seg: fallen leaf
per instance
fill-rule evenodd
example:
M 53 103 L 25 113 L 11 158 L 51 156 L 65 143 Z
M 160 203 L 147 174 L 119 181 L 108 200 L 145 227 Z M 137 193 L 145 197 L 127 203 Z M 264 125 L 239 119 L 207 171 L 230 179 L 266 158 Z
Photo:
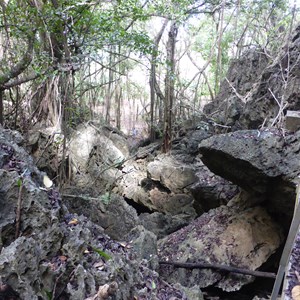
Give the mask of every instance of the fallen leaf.
M 67 257 L 63 255 L 59 256 L 59 259 L 63 262 L 65 262 L 67 259 Z
M 123 242 L 118 243 L 120 244 L 120 246 L 124 247 L 122 248 L 130 249 L 133 247 L 127 243 Z
M 104 268 L 104 263 L 102 262 L 97 262 L 93 264 L 93 267 L 98 269 L 101 270 Z
M 70 221 L 69 221 L 68 225 L 77 225 L 78 223 L 78 219 L 74 218 Z
M 293 287 L 292 292 L 292 299 L 295 300 L 300 300 L 300 285 L 297 285 Z
M 46 175 L 44 175 L 43 179 L 43 183 L 45 187 L 49 189 L 50 188 L 53 186 L 53 181 Z

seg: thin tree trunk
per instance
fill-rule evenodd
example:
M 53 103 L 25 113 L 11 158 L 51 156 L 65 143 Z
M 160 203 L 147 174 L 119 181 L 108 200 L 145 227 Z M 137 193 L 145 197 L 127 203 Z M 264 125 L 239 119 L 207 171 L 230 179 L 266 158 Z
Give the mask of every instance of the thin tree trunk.
M 163 139 L 162 150 L 164 153 L 168 153 L 171 149 L 172 133 L 172 113 L 174 100 L 175 68 L 175 49 L 176 39 L 178 31 L 178 26 L 176 21 L 172 21 L 172 23 L 169 32 L 169 37 L 167 43 L 167 69 L 165 81 L 165 92 L 164 115 L 164 135 Z
M 106 96 L 106 110 L 105 121 L 109 126 L 111 117 L 110 115 L 111 111 L 111 102 L 113 86 L 114 75 L 113 71 L 111 67 L 113 65 L 114 61 L 114 53 L 113 55 L 114 50 L 113 47 L 115 46 L 111 46 L 111 50 L 110 57 L 109 66 L 110 64 L 109 73 L 109 79 L 107 91 Z
M 163 24 L 161 29 L 157 35 L 154 40 L 153 51 L 151 59 L 151 63 L 150 84 L 150 140 L 153 142 L 155 139 L 155 127 L 154 120 L 155 110 L 156 88 L 156 63 L 158 47 L 164 31 L 168 23 L 168 20 L 166 19 Z
M 122 88 L 119 82 L 116 87 L 115 99 L 116 105 L 116 126 L 120 131 L 121 129 L 121 104 L 122 92 Z
M 0 89 L 0 125 L 3 125 L 4 121 L 4 109 L 3 102 L 4 90 L 2 89 Z
M 223 0 L 222 3 L 218 25 L 218 43 L 217 62 L 215 80 L 215 93 L 216 95 L 219 90 L 220 82 L 221 81 L 222 67 L 222 44 L 223 30 L 224 14 L 225 4 L 225 0 Z

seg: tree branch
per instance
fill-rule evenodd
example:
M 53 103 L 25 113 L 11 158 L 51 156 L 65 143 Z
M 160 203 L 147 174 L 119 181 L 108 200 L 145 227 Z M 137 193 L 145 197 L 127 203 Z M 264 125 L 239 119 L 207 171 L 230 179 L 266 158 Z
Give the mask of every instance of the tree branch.
M 3 90 L 5 84 L 10 80 L 17 77 L 19 75 L 25 70 L 31 62 L 32 60 L 33 52 L 34 38 L 34 34 L 28 38 L 28 45 L 26 53 L 24 55 L 20 61 L 13 67 L 8 71 L 6 73 L 0 74 L 0 86 Z
M 214 269 L 235 273 L 254 276 L 257 277 L 271 278 L 273 279 L 277 278 L 275 273 L 256 271 L 234 267 L 218 264 L 214 264 L 214 265 L 206 263 L 185 263 L 166 261 L 159 261 L 160 266 L 161 265 L 170 265 L 176 268 L 197 269 L 207 269 L 205 268 Z

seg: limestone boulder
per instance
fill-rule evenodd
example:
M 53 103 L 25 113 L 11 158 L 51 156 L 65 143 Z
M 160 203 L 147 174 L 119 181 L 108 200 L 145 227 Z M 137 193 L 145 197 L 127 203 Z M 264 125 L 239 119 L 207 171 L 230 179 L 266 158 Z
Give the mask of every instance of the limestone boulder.
M 201 213 L 228 203 L 239 191 L 238 186 L 227 180 L 217 175 L 212 172 L 204 165 L 202 161 L 199 161 L 197 165 L 197 170 L 196 175 L 198 178 L 198 180 L 188 188 L 195 200 L 194 205 L 196 212 L 200 215 Z
M 220 87 L 220 91 L 216 97 L 212 102 L 204 106 L 204 113 L 209 116 L 214 123 L 217 132 L 229 130 L 231 129 L 229 128 L 218 126 L 220 125 L 224 125 L 232 127 L 239 121 L 244 111 L 245 103 L 250 99 L 252 94 L 255 93 L 258 83 L 260 77 L 269 63 L 269 59 L 262 49 L 257 49 L 253 48 L 244 52 L 239 59 L 232 60 L 227 73 L 226 78 L 222 83 Z M 255 112 L 261 114 L 258 108 Z
M 106 130 L 105 127 L 101 127 L 88 123 L 88 124 L 80 124 L 72 135 L 69 147 L 70 151 L 70 155 L 74 164 L 78 168 L 84 168 L 87 164 L 89 159 L 92 154 L 92 149 L 96 148 L 100 151 L 96 154 L 101 161 L 108 165 L 113 164 L 120 162 L 126 158 L 129 154 L 129 150 L 127 146 L 126 140 L 123 136 L 118 136 L 116 132 Z
M 276 125 L 283 126 L 284 116 L 287 110 L 300 111 L 300 92 L 299 88 L 300 80 L 300 70 L 298 62 L 299 58 L 300 40 L 299 31 L 300 33 L 300 26 L 297 26 L 286 45 L 281 49 L 276 58 L 271 60 L 269 64 L 263 69 L 257 78 L 251 93 L 245 102 L 243 112 L 236 124 L 236 128 L 245 129 L 256 129 L 263 125 Z M 283 112 L 279 110 L 283 108 Z
M 159 181 L 162 185 L 172 192 L 177 193 L 182 193 L 187 187 L 191 185 L 197 181 L 197 177 L 195 174 L 195 170 L 193 166 L 189 164 L 185 164 L 168 155 L 159 155 L 154 161 L 149 163 L 147 167 L 147 170 L 150 178 L 155 181 Z
M 256 206 L 244 209 L 243 205 L 239 206 L 236 201 L 231 207 L 230 202 L 228 206 L 223 206 L 204 214 L 192 222 L 187 226 L 160 240 L 158 244 L 159 254 L 160 261 L 179 262 L 219 264 L 243 268 L 251 270 L 255 270 L 261 266 L 276 250 L 282 242 L 283 238 L 280 227 L 261 206 Z M 207 287 L 213 285 L 219 287 L 225 291 L 234 291 L 239 289 L 244 285 L 254 280 L 254 277 L 237 274 L 229 274 L 225 275 L 215 270 L 209 269 L 198 269 L 188 270 L 163 266 L 161 269 L 161 274 L 169 283 L 179 281 L 182 285 L 190 287 L 198 284 L 202 287 Z
M 62 195 L 64 203 L 70 212 L 76 214 L 81 214 L 89 218 L 94 223 L 102 227 L 107 235 L 116 240 L 123 241 L 125 235 L 135 227 L 140 224 L 136 211 L 132 206 L 128 205 L 123 198 L 115 194 L 106 193 L 97 197 L 89 196 L 89 193 L 83 194 L 78 189 L 72 188 L 67 188 Z
M 202 155 L 202 160 L 208 167 L 213 172 L 226 179 L 231 181 L 249 192 L 264 196 L 264 200 L 267 204 L 270 210 L 282 218 L 282 222 L 287 225 L 293 213 L 295 197 L 295 189 L 297 185 L 300 172 L 299 168 L 300 162 L 298 154 L 300 150 L 300 133 L 299 131 L 294 134 L 283 135 L 281 131 L 273 130 L 266 130 L 262 131 L 254 130 L 247 130 L 245 131 L 238 131 L 227 134 L 214 136 L 201 142 L 199 146 L 199 150 Z
M 119 286 L 112 297 L 117 300 L 139 298 L 165 299 L 167 297 L 178 297 L 182 299 L 188 299 L 183 289 L 179 289 L 161 280 L 156 272 L 152 270 L 148 260 L 143 258 L 152 252 L 141 245 L 145 241 L 155 241 L 155 235 L 145 232 L 139 237 L 134 245 L 135 249 L 128 243 L 120 243 L 110 238 L 104 231 L 114 230 L 121 234 L 135 226 L 136 215 L 130 213 L 130 208 L 126 209 L 126 205 L 122 207 L 122 202 L 112 201 L 110 208 L 111 215 L 107 222 L 108 227 L 104 228 L 91 221 L 87 217 L 70 212 L 62 203 L 60 194 L 53 185 L 51 188 L 43 186 L 43 174 L 35 166 L 32 160 L 20 145 L 22 141 L 18 138 L 14 141 L 14 133 L 0 129 L 0 200 L 1 204 L 0 217 L 0 287 L 0 299 L 42 299 L 57 298 L 80 300 L 95 296 L 100 287 L 107 284 Z M 92 217 L 97 218 L 97 213 L 102 212 L 102 206 L 98 203 L 97 210 Z M 81 214 L 80 203 L 77 211 Z M 106 202 L 108 197 L 101 199 Z
M 158 239 L 160 239 L 178 230 L 183 227 L 188 225 L 191 220 L 190 216 L 186 214 L 181 214 L 173 216 L 174 215 L 157 212 L 152 213 L 142 213 L 139 217 L 142 225 L 148 230 L 152 232 L 156 235 Z

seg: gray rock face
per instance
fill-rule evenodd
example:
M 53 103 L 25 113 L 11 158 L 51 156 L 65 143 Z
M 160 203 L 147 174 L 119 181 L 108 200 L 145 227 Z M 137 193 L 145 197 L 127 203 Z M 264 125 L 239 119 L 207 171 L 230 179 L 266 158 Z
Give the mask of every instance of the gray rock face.
M 159 240 L 167 235 L 172 233 L 189 224 L 190 220 L 189 216 L 184 214 L 178 215 L 173 216 L 169 214 L 165 214 L 157 212 L 153 212 L 155 213 L 144 213 L 139 216 L 139 218 L 143 226 L 147 229 L 152 232 L 156 235 Z
M 179 193 L 181 192 L 190 185 L 197 181 L 197 177 L 196 177 L 194 169 L 189 165 L 185 165 L 175 160 L 170 156 L 166 155 L 160 155 L 155 161 L 148 164 L 147 169 L 151 179 L 155 181 L 159 181 L 167 188 L 171 191 L 175 193 Z
M 134 208 L 128 205 L 120 196 L 113 194 L 106 194 L 97 198 L 80 195 L 79 190 L 77 189 L 67 189 L 63 195 L 63 202 L 71 213 L 81 214 L 89 218 L 93 222 L 103 228 L 105 233 L 115 240 L 124 241 L 125 235 L 135 227 L 140 224 L 137 214 Z M 68 195 L 72 195 L 72 197 L 68 197 Z
M 298 26 L 288 44 L 284 46 L 276 58 L 272 60 L 270 64 L 264 69 L 256 83 L 252 93 L 246 104 L 242 115 L 237 123 L 237 125 L 243 128 L 252 129 L 257 128 L 263 124 L 271 123 L 283 125 L 283 115 L 279 113 L 280 107 L 279 109 L 278 101 L 285 109 L 294 110 L 300 110 L 300 92 L 299 88 L 300 80 L 300 70 L 298 62 L 299 60 L 300 38 L 299 34 L 300 30 L 300 26 Z
M 0 229 L 1 235 L 0 250 L 0 282 L 1 286 L 0 297 L 4 299 L 17 299 L 18 295 L 22 299 L 31 299 L 35 300 L 52 298 L 63 299 L 82 300 L 95 295 L 100 286 L 116 282 L 119 288 L 114 295 L 114 299 L 119 300 L 152 296 L 147 299 L 159 299 L 168 296 L 188 299 L 184 291 L 169 285 L 160 279 L 157 273 L 149 268 L 149 262 L 143 258 L 149 258 L 150 248 L 137 246 L 152 240 L 154 245 L 155 236 L 151 233 L 145 232 L 136 243 L 139 255 L 128 245 L 114 241 L 105 234 L 103 228 L 84 217 L 72 214 L 62 205 L 59 193 L 53 188 L 46 189 L 42 186 L 43 174 L 36 169 L 27 153 L 15 143 L 12 132 L 0 130 L 0 199 L 1 203 L 0 218 Z M 118 223 L 119 227 L 114 229 L 119 231 L 119 235 L 137 224 L 129 222 L 130 212 L 124 219 L 121 214 L 120 202 L 111 202 L 110 209 L 116 220 L 109 219 L 107 223 L 111 228 Z M 20 211 L 20 224 L 16 221 L 16 212 Z M 16 235 L 16 224 L 20 225 L 19 235 Z M 99 205 L 99 212 L 103 208 Z M 132 215 L 135 222 L 136 216 Z
M 223 206 L 205 213 L 189 225 L 159 241 L 159 258 L 164 261 L 198 263 L 204 262 L 212 264 L 220 264 L 239 267 L 254 270 L 258 268 L 278 248 L 283 239 L 279 227 L 262 207 L 257 206 L 250 208 L 239 207 L 235 201 L 234 205 Z M 206 287 L 211 285 L 215 285 L 226 291 L 232 291 L 240 289 L 241 286 L 252 281 L 254 279 L 244 275 L 230 274 L 226 276 L 220 274 L 219 272 L 208 269 L 197 269 L 189 270 L 173 268 L 169 266 L 161 268 L 162 277 L 171 282 L 179 281 L 182 285 L 190 287 L 197 284 L 201 287 Z
M 249 192 L 264 195 L 265 199 L 268 203 L 271 209 L 281 215 L 285 215 L 285 222 L 288 222 L 293 212 L 295 195 L 295 189 L 300 172 L 299 165 L 300 164 L 298 155 L 300 148 L 300 131 L 293 135 L 283 136 L 279 131 L 261 131 L 253 130 L 251 131 L 238 131 L 233 133 L 215 136 L 201 142 L 199 146 L 203 162 L 215 173 L 233 182 Z
M 150 262 L 151 265 L 153 269 L 158 269 L 157 246 L 157 239 L 156 235 L 152 232 L 145 229 L 143 226 L 139 225 L 131 230 L 126 236 L 126 240 L 131 241 L 133 240 L 132 245 L 135 250 L 137 254 L 138 259 L 142 260 L 145 259 Z
M 254 92 L 256 87 L 256 83 L 261 74 L 268 64 L 268 58 L 261 49 L 251 49 L 242 55 L 240 59 L 233 60 L 226 75 L 227 80 L 224 80 L 221 85 L 220 90 L 214 101 L 208 104 L 204 108 L 204 112 L 208 115 L 210 115 L 215 122 L 219 124 L 224 124 L 232 126 L 238 121 L 243 113 L 245 104 Z M 218 130 L 222 130 L 221 126 L 220 128 L 215 128 Z
M 221 205 L 228 204 L 226 203 L 230 200 L 238 193 L 239 189 L 236 185 L 213 173 L 201 162 L 197 166 L 197 170 L 196 174 L 199 180 L 189 187 L 189 189 L 195 200 L 194 206 L 199 216 L 204 211 L 206 212 Z

